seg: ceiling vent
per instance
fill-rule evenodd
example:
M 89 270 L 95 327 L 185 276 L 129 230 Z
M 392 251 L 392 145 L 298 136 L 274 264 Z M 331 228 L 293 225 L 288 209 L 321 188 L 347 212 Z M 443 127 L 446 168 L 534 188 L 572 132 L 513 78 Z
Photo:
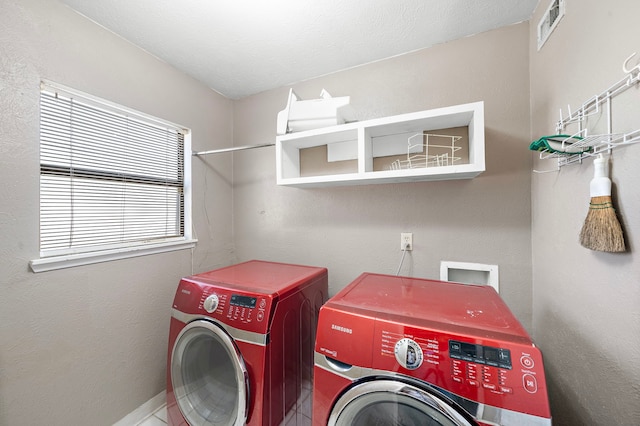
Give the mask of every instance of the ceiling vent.
M 540 50 L 560 21 L 565 13 L 565 0 L 552 0 L 544 15 L 538 25 L 537 40 L 537 48 Z

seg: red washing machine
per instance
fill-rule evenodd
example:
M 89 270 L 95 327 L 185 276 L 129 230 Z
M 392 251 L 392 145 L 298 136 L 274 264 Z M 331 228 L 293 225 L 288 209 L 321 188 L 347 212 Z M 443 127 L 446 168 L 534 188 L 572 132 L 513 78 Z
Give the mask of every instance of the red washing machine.
M 167 408 L 169 425 L 229 426 L 234 425 L 276 425 L 291 421 L 292 416 L 305 416 L 308 424 L 310 416 L 314 340 L 319 308 L 326 301 L 328 294 L 327 268 L 275 263 L 255 260 L 184 278 L 180 281 L 173 303 L 169 337 L 167 376 Z M 303 408 L 305 396 L 308 400 L 306 414 Z
M 542 356 L 527 333 L 492 287 L 365 273 L 329 300 L 320 310 L 316 340 L 313 398 L 313 424 L 349 426 L 370 425 L 456 425 L 551 425 L 551 419 Z

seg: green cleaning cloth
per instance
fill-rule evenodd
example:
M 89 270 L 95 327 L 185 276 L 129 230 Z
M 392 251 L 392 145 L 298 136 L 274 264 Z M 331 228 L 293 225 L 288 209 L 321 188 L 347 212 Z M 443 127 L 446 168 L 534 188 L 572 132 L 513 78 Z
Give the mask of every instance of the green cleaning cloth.
M 561 135 L 544 136 L 530 144 L 529 149 L 535 151 L 545 151 L 553 153 L 569 154 L 573 154 L 591 151 L 593 147 L 585 146 L 576 143 L 584 139 L 579 136 L 564 135 L 560 134 Z

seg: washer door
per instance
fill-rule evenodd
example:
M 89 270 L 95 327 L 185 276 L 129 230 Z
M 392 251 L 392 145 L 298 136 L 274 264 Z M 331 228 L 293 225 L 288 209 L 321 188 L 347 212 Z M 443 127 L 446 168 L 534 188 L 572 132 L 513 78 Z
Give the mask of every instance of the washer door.
M 170 373 L 175 396 L 179 407 L 185 419 L 190 425 L 207 426 L 237 426 L 244 425 L 247 418 L 249 389 L 247 371 L 240 353 L 232 338 L 220 327 L 213 323 L 205 320 L 197 320 L 190 323 L 180 332 L 173 347 Z
M 398 425 L 409 426 L 469 426 L 478 425 L 468 415 L 464 415 L 443 397 L 417 386 L 398 381 L 385 379 L 365 382 L 352 387 L 339 398 L 333 409 L 328 422 L 329 426 L 394 426 Z

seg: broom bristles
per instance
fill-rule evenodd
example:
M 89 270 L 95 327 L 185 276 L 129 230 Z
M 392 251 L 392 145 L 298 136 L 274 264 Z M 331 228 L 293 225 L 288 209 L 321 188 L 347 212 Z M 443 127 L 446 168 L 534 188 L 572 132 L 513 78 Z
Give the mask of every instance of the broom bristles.
M 622 229 L 615 212 L 610 196 L 599 196 L 591 198 L 589 210 L 580 234 L 580 242 L 582 246 L 592 250 L 607 252 L 621 252 L 625 251 L 625 246 Z

